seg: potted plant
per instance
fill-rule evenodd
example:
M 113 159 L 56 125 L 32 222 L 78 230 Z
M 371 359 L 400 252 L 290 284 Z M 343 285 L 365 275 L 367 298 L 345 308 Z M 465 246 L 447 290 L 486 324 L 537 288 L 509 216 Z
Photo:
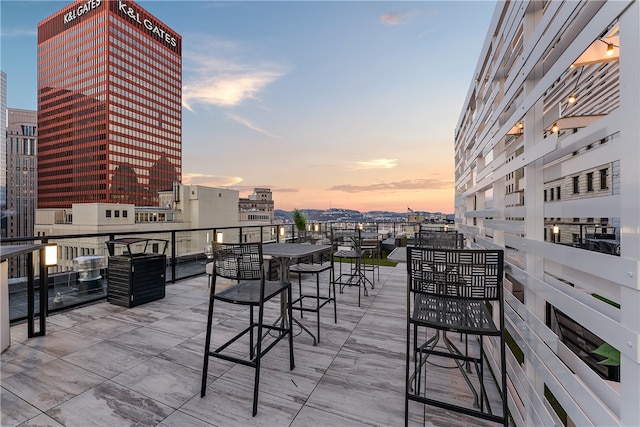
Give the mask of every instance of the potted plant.
M 298 232 L 299 237 L 297 241 L 302 242 L 306 241 L 306 228 L 307 216 L 297 209 L 297 208 L 293 210 L 293 214 L 292 216 L 294 224 Z

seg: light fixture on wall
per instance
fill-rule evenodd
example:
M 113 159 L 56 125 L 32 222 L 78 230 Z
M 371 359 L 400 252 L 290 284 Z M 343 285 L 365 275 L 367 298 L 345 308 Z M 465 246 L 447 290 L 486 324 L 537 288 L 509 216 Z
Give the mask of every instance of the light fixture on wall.
M 557 123 L 554 123 L 552 127 L 551 128 L 551 132 L 556 133 L 558 133 L 560 129 Z
M 618 46 L 613 43 L 600 39 L 599 39 L 601 42 L 607 45 L 605 53 L 606 56 L 609 57 L 613 56 L 615 52 L 615 48 L 619 48 L 619 46 Z
M 575 85 L 569 96 L 567 100 L 567 105 L 571 105 L 575 103 L 577 99 L 576 94 L 579 82 L 580 82 L 581 76 L 584 69 L 584 65 L 582 68 L 581 66 L 580 72 L 577 77 Z
M 607 48 L 606 55 L 608 56 L 612 56 L 614 52 L 614 47 L 613 43 L 609 43 L 607 44 Z
M 57 256 L 58 254 L 57 249 L 57 245 L 55 244 L 51 244 L 46 246 L 45 247 L 45 261 L 44 265 L 48 267 L 57 265 Z
M 557 243 L 558 241 L 558 235 L 560 231 L 559 228 L 559 226 L 554 224 L 552 228 L 553 238 L 553 243 Z
M 223 233 L 221 232 L 217 232 L 216 235 L 216 243 L 220 244 L 223 243 Z

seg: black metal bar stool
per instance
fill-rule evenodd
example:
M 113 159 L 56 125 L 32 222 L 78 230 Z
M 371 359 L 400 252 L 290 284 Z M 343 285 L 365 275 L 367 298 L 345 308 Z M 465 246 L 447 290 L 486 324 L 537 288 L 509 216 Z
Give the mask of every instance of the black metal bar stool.
M 405 425 L 408 421 L 409 400 L 462 413 L 487 420 L 508 425 L 508 409 L 507 400 L 503 284 L 503 250 L 448 249 L 417 247 L 407 247 L 407 338 L 405 404 Z M 473 407 L 460 404 L 460 398 L 446 402 L 446 393 L 441 390 L 428 392 L 427 384 L 428 376 L 426 366 L 429 357 L 441 357 L 451 359 L 467 384 L 473 396 Z M 492 410 L 485 387 L 485 356 L 484 343 L 485 337 L 493 337 L 497 339 L 495 351 L 499 353 L 498 372 L 494 372 L 502 402 L 499 412 Z M 464 351 L 458 349 L 446 335 L 446 331 L 459 333 L 465 336 L 465 346 Z M 466 345 L 468 336 L 475 338 L 479 346 L 479 354 L 471 355 Z M 419 331 L 436 331 L 428 340 L 418 339 Z M 467 372 L 464 367 L 469 363 L 475 367 L 475 386 L 472 376 L 473 372 Z M 437 346 L 441 338 L 445 346 Z M 488 310 L 492 304 L 493 313 Z
M 292 301 L 292 309 L 300 311 L 302 317 L 305 312 L 315 312 L 317 320 L 317 342 L 320 343 L 320 309 L 333 301 L 334 315 L 334 323 L 337 323 L 337 312 L 335 296 L 335 284 L 333 280 L 333 270 L 332 253 L 330 252 L 321 254 L 320 263 L 314 263 L 312 258 L 310 262 L 291 265 L 290 272 L 298 274 L 299 290 L 299 297 Z M 303 293 L 301 279 L 304 274 L 311 274 L 316 276 L 316 287 L 315 294 L 311 293 Z M 320 274 L 329 270 L 329 287 L 327 296 L 322 295 L 320 289 Z M 303 302 L 305 298 L 315 300 L 315 305 L 309 306 L 305 306 Z M 330 259 L 325 261 L 324 257 L 328 255 Z M 314 337 L 314 345 L 316 345 L 316 337 Z
M 278 296 L 291 302 L 291 282 L 265 281 L 262 243 L 213 243 L 213 273 L 211 283 L 201 390 L 201 398 L 206 394 L 208 365 L 210 356 L 255 368 L 252 416 L 257 414 L 258 395 L 261 361 L 262 357 L 282 339 L 288 336 L 290 370 L 294 369 L 293 338 L 291 321 L 273 324 L 264 323 L 264 303 Z M 249 325 L 228 341 L 213 350 L 211 348 L 211 338 L 213 326 L 213 310 L 215 301 L 250 306 Z M 248 352 L 250 357 L 240 358 L 223 351 L 247 334 L 249 334 Z M 216 293 L 217 276 L 239 281 L 234 285 Z M 262 334 L 264 330 L 277 332 L 269 343 L 263 348 L 263 341 L 268 334 Z M 254 307 L 258 307 L 258 321 L 254 321 Z M 292 319 L 291 304 L 287 304 L 289 319 Z M 258 334 L 253 334 L 255 328 Z

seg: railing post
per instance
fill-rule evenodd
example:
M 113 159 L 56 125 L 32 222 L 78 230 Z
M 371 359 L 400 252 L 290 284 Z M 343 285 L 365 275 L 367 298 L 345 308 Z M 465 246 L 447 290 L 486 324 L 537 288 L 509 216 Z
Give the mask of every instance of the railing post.
M 171 275 L 172 275 L 171 279 L 171 283 L 174 284 L 175 283 L 176 271 L 176 233 L 175 231 L 171 231 Z
M 28 337 L 30 338 L 34 336 L 34 323 L 35 311 L 34 307 L 35 301 L 35 284 L 33 258 L 33 252 L 30 252 L 26 255 L 27 259 L 26 265 L 27 271 L 27 319 Z
M 46 320 L 48 309 L 48 268 L 45 262 L 45 254 L 46 250 L 43 246 L 39 251 L 39 268 L 40 272 L 39 289 L 39 332 L 35 335 L 44 336 L 46 332 Z M 43 243 L 47 243 L 49 242 L 43 239 Z

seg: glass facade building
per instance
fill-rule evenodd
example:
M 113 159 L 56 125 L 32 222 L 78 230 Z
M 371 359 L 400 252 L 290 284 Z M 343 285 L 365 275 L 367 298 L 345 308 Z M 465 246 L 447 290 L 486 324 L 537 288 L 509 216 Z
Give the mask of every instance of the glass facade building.
M 75 2 L 38 24 L 38 208 L 70 207 L 74 203 L 132 203 L 139 206 L 157 206 L 158 191 L 171 189 L 174 182 L 181 182 L 181 69 L 181 37 L 134 2 L 124 1 L 89 0 Z
M 6 212 L 7 208 L 6 195 L 6 177 L 7 173 L 6 160 L 6 137 L 7 125 L 6 121 L 7 105 L 6 101 L 7 83 L 7 78 L 5 72 L 0 70 L 0 238 L 6 237 L 7 229 Z

